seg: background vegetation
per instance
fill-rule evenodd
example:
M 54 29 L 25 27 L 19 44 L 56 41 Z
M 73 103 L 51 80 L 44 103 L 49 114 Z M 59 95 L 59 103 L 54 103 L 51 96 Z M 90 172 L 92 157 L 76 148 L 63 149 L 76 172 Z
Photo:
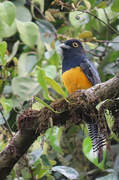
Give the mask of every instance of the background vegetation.
M 44 104 L 42 100 L 46 103 L 49 103 L 61 97 L 66 97 L 67 93 L 61 80 L 61 59 L 60 50 L 58 47 L 61 41 L 72 38 L 76 38 L 82 41 L 88 56 L 98 68 L 102 82 L 112 78 L 117 71 L 118 73 L 119 63 L 119 4 L 118 0 L 94 0 L 21 0 L 11 0 L 13 1 L 0 0 L 0 151 L 2 151 L 11 137 L 17 131 L 16 120 L 20 112 L 29 107 L 36 109 L 42 108 Z M 108 180 L 112 179 L 117 180 L 119 176 L 119 150 L 118 137 L 111 131 L 110 139 L 111 143 L 106 156 L 104 151 L 104 157 L 102 162 L 98 165 L 97 157 L 90 153 L 92 148 L 90 139 L 87 135 L 87 127 L 83 126 L 62 127 L 50 127 L 45 134 L 40 136 L 34 143 L 27 153 L 14 168 L 8 178 L 8 180 L 15 179 L 15 180 L 30 179 L 45 179 L 49 180 L 58 179 L 62 180 L 71 179 L 76 179 L 89 180 L 94 179 L 101 180 L 105 179 Z M 108 110 L 106 112 L 106 116 L 108 124 L 111 130 L 113 121 Z M 39 97 L 40 103 L 34 101 L 33 96 Z

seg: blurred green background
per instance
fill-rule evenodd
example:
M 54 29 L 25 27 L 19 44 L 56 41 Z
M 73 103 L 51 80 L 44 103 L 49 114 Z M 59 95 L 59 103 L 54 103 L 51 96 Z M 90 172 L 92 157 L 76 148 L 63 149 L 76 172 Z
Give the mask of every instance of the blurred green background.
M 61 76 L 61 65 L 62 61 L 61 52 L 58 46 L 62 41 L 73 38 L 80 39 L 82 42 L 88 56 L 98 69 L 102 82 L 103 82 L 113 77 L 119 70 L 119 0 L 52 0 L 11 0 L 13 1 L 0 0 L 0 151 L 2 151 L 13 134 L 17 131 L 16 120 L 18 115 L 25 109 L 32 106 L 33 109 L 39 109 L 43 107 L 45 103 L 49 104 L 53 101 L 62 97 L 66 97 L 68 94 L 62 83 Z M 15 166 L 8 178 L 8 180 L 27 180 L 29 179 L 36 180 L 40 179 L 45 180 L 64 180 L 68 179 L 93 180 L 108 180 L 112 179 L 117 180 L 119 179 L 119 150 L 118 138 L 112 131 L 111 133 L 110 140 L 112 145 L 106 156 L 104 150 L 104 159 L 99 165 L 97 159 L 97 155 L 93 155 L 91 142 L 87 132 L 87 127 L 83 125 L 78 126 L 72 126 L 71 128 L 59 127 L 50 127 L 45 134 L 40 136 L 33 144 L 25 156 Z M 106 113 L 106 118 L 110 127 L 113 122 L 109 110 Z M 40 98 L 40 103 L 33 100 L 34 95 Z

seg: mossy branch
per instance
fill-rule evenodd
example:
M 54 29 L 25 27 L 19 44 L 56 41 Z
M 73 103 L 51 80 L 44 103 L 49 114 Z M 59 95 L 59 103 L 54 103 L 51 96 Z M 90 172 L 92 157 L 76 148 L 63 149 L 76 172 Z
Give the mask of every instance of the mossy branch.
M 51 106 L 55 111 L 62 112 L 56 114 L 49 109 L 45 107 L 46 108 L 43 108 L 39 111 L 29 109 L 23 112 L 19 117 L 17 121 L 19 131 L 14 135 L 5 148 L 0 154 L 0 178 L 1 180 L 5 180 L 5 179 L 12 169 L 15 164 L 23 155 L 40 134 L 41 133 L 45 132 L 50 126 L 50 121 L 51 117 L 54 125 L 58 126 L 65 125 L 71 126 L 69 125 L 75 124 L 79 125 L 80 123 L 90 121 L 98 121 L 98 110 L 95 108 L 98 103 L 107 99 L 111 99 L 114 104 L 112 103 L 105 103 L 104 106 L 113 111 L 113 116 L 116 112 L 116 117 L 119 116 L 119 112 L 114 110 L 119 108 L 118 107 L 119 101 L 114 99 L 119 97 L 119 75 L 118 75 L 113 78 L 103 83 L 98 84 L 87 90 L 85 90 L 79 91 L 69 95 L 68 97 L 68 101 L 65 101 L 65 99 L 62 99 L 58 100 L 51 104 Z M 117 129 L 117 125 L 116 123 L 116 127 Z

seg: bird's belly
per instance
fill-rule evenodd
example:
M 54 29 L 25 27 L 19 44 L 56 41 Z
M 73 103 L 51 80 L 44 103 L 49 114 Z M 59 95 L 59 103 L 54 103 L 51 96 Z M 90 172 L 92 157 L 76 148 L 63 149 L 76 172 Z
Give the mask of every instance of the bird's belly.
M 64 72 L 62 76 L 62 78 L 63 82 L 69 93 L 71 93 L 77 90 L 82 89 L 87 89 L 91 87 L 92 86 L 90 81 L 88 79 L 83 72 L 80 67 L 75 67 L 77 68 L 73 68 Z

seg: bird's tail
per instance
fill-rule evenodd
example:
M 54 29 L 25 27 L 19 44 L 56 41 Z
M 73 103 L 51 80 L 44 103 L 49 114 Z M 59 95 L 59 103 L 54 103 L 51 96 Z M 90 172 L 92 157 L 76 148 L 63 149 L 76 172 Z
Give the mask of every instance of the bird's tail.
M 97 124 L 93 123 L 89 124 L 87 124 L 89 133 L 89 135 L 92 141 L 93 151 L 93 152 L 97 152 L 98 154 L 98 162 L 100 163 L 103 159 L 103 147 L 106 146 L 106 139 L 105 135 L 98 132 L 98 128 Z

